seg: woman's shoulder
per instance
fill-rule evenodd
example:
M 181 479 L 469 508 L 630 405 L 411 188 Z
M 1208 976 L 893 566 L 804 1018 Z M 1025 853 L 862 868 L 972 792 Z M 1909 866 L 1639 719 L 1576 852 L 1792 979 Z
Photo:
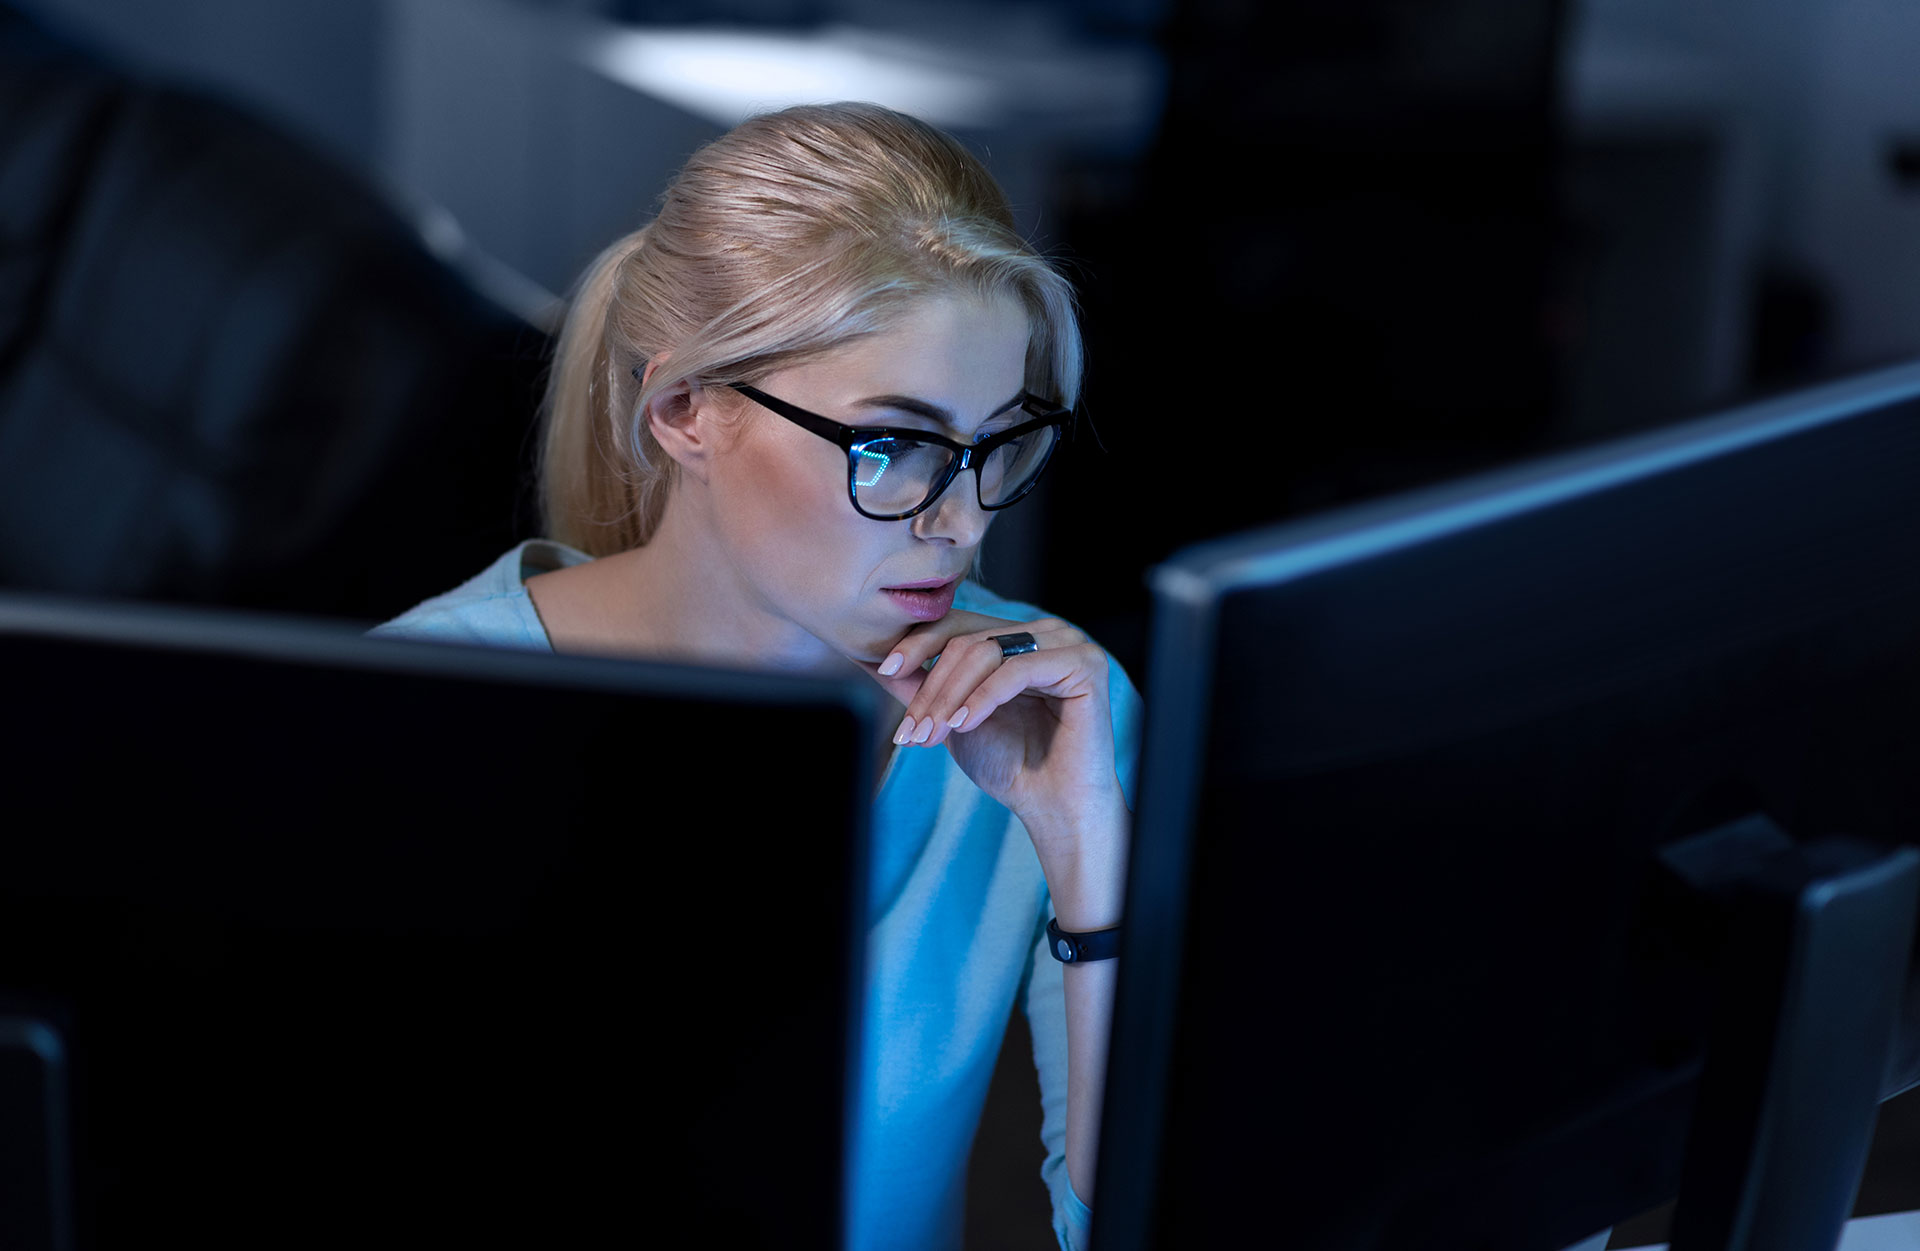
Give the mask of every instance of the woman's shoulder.
M 1027 602 L 1009 599 L 990 590 L 971 579 L 962 581 L 956 590 L 954 607 L 963 611 L 1004 618 L 1010 620 L 1030 621 L 1052 615 L 1042 608 Z
M 549 651 L 552 647 L 525 586 L 526 577 L 592 560 L 587 554 L 551 540 L 533 539 L 520 543 L 458 587 L 424 601 L 395 618 L 368 631 L 371 636 L 442 642 L 458 642 Z
M 964 580 L 956 590 L 954 605 L 959 610 L 1016 621 L 1032 621 L 1047 617 L 1054 617 L 1084 631 L 1085 627 L 1079 623 L 1035 604 L 1002 596 L 971 580 Z M 1096 636 L 1092 641 L 1099 643 Z

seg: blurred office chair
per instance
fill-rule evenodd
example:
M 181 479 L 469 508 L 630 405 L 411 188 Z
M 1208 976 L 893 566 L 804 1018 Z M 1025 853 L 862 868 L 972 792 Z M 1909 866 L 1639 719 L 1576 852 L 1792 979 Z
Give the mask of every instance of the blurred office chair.
M 218 100 L 142 80 L 36 26 L 0 2 L 0 586 L 246 607 L 378 621 L 467 578 L 529 532 L 533 419 L 548 336 L 481 294 L 361 178 L 308 146 Z

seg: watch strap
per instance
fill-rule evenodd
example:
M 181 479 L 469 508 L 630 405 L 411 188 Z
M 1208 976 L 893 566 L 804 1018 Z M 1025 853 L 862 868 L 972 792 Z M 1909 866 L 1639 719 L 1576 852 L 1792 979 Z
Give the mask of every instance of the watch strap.
M 1055 917 L 1047 922 L 1048 948 L 1055 959 L 1067 964 L 1088 962 L 1114 958 L 1118 954 L 1122 926 L 1083 933 L 1070 933 L 1060 930 Z

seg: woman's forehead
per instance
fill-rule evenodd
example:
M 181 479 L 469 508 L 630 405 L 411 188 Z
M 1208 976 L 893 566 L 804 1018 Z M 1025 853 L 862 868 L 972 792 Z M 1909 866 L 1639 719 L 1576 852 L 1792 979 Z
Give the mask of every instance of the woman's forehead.
M 798 370 L 814 375 L 806 380 L 830 389 L 838 403 L 850 404 L 881 396 L 911 396 L 962 415 L 981 416 L 1000 407 L 1023 388 L 1032 325 L 1027 309 L 1007 294 L 982 298 L 964 294 L 945 294 L 921 299 L 905 307 L 885 328 L 856 339 Z

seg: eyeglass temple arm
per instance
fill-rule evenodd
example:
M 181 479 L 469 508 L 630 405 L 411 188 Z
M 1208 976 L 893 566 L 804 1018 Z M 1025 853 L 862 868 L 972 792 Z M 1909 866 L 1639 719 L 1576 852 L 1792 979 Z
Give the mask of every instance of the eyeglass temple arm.
M 812 413 L 744 384 L 725 384 L 730 388 L 768 409 L 814 433 L 830 440 L 845 448 L 850 448 L 856 437 L 854 429 Z

